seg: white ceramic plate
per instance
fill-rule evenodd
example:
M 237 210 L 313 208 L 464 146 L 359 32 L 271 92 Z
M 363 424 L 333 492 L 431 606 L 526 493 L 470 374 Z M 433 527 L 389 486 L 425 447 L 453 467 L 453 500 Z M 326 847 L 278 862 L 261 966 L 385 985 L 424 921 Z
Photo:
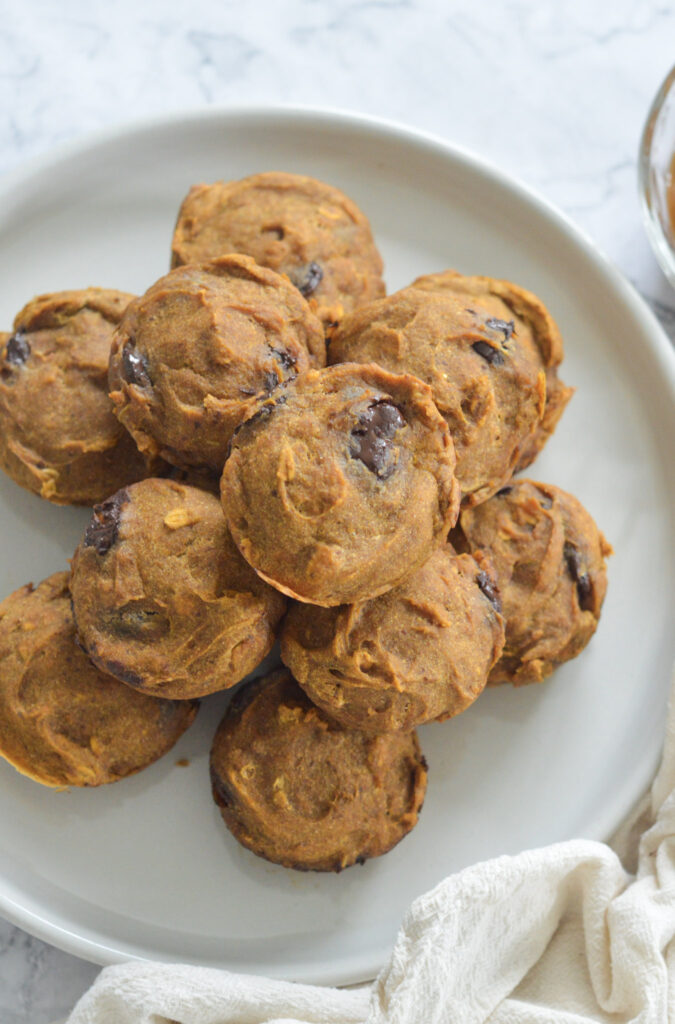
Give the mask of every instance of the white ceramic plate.
M 399 127 L 336 113 L 244 110 L 168 118 L 112 132 L 45 160 L 6 181 L 0 195 L 0 329 L 34 293 L 95 284 L 140 292 L 167 270 L 173 224 L 179 202 L 191 184 L 271 169 L 306 172 L 342 187 L 368 213 L 385 259 L 390 291 L 422 273 L 449 267 L 517 280 L 542 296 L 560 322 L 567 350 L 562 377 L 578 389 L 560 427 L 529 475 L 570 489 L 588 508 L 617 550 L 609 566 L 609 590 L 600 627 L 588 650 L 540 687 L 492 689 L 459 719 L 420 730 L 430 769 L 428 796 L 418 827 L 389 855 L 338 875 L 302 874 L 275 867 L 243 850 L 226 831 L 210 796 L 207 766 L 209 745 L 224 705 L 222 696 L 205 700 L 196 723 L 170 754 L 142 774 L 101 790 L 53 793 L 0 764 L 0 912 L 23 928 L 78 955 L 103 963 L 134 957 L 198 963 L 310 981 L 351 982 L 374 975 L 386 957 L 408 902 L 450 873 L 480 859 L 579 836 L 605 839 L 647 784 L 659 755 L 671 661 L 672 523 L 673 360 L 667 341 L 644 304 L 571 225 L 541 200 L 472 156 Z M 3 479 L 0 483 L 0 595 L 64 567 L 87 519 L 84 511 L 51 507 Z

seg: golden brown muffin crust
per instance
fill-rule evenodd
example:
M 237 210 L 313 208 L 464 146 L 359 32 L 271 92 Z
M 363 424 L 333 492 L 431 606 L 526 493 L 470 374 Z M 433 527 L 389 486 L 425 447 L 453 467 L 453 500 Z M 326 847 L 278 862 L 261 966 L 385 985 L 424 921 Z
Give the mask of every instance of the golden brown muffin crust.
M 354 308 L 384 294 L 381 257 L 375 245 L 368 220 L 356 204 L 336 188 L 307 176 L 278 172 L 267 172 L 236 181 L 194 185 L 181 205 L 172 243 L 172 267 L 198 262 L 231 252 L 246 253 L 262 265 L 287 275 L 329 330 Z
M 325 346 L 321 326 L 298 291 L 282 276 L 260 266 L 247 256 L 227 255 L 207 263 L 179 268 L 159 280 L 128 308 L 114 338 L 110 358 L 109 386 L 116 414 L 135 438 L 141 450 L 159 455 L 180 468 L 200 467 L 221 473 L 233 431 L 259 398 L 311 367 L 325 365 Z
M 416 825 L 426 789 L 426 767 L 415 733 L 371 736 L 352 729 L 344 729 L 313 705 L 287 671 L 280 671 L 248 684 L 235 696 L 215 736 L 211 754 L 212 794 L 231 833 L 257 855 L 284 866 L 303 870 L 336 871 L 387 852 Z
M 559 664 L 578 656 L 596 630 L 607 585 L 605 558 L 613 551 L 588 513 L 576 498 L 557 487 L 528 480 L 515 480 L 482 506 L 462 512 L 460 521 L 462 534 L 471 551 L 481 551 L 487 554 L 497 577 L 506 623 L 506 639 L 503 653 L 490 675 L 489 683 L 511 682 L 517 685 L 544 680 Z
M 97 506 L 72 563 L 73 604 L 79 637 L 92 660 L 101 668 L 142 692 L 179 699 L 198 697 L 234 685 L 255 668 L 271 649 L 285 605 L 284 597 L 261 580 L 241 557 L 228 531 L 219 500 L 208 492 L 169 480 L 148 480 L 118 493 L 101 506 Z
M 46 786 L 95 786 L 116 781 L 145 767 L 167 752 L 195 718 L 197 702 L 163 700 L 136 693 L 114 678 L 99 672 L 76 643 L 68 586 L 68 572 L 61 572 L 50 577 L 36 587 L 27 584 L 0 603 L 0 754 L 18 770 Z
M 375 366 L 344 365 L 304 374 L 265 403 L 236 433 L 221 482 L 222 502 L 232 534 L 243 555 L 262 577 L 293 598 L 319 605 L 335 605 L 373 597 L 390 589 L 422 564 L 442 542 L 456 519 L 459 495 L 454 473 L 454 451 L 447 427 L 431 399 L 430 389 L 412 376 L 394 376 Z
M 16 315 L 13 335 L 0 335 L 0 467 L 21 486 L 57 504 L 94 504 L 119 488 L 160 470 L 160 463 L 140 455 L 133 440 L 114 415 L 107 393 L 107 368 L 113 331 L 133 296 L 113 290 L 94 288 L 37 296 Z
M 480 695 L 504 644 L 504 629 L 497 591 L 488 566 L 465 554 L 456 557 L 448 545 L 433 553 L 428 561 L 398 587 L 371 601 L 334 608 L 319 608 L 304 604 L 292 604 L 285 620 L 281 636 L 282 658 L 311 700 L 342 725 L 370 732 L 409 731 L 428 721 L 446 719 L 462 712 Z

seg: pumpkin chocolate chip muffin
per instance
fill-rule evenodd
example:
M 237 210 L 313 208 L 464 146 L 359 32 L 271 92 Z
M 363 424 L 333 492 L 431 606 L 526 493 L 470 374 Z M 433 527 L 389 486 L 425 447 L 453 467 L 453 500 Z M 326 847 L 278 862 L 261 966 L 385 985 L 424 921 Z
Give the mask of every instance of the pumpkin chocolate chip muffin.
M 232 535 L 244 557 L 264 579 L 291 597 L 318 605 L 338 605 L 377 596 L 393 587 L 422 564 L 444 540 L 458 513 L 459 493 L 454 474 L 454 450 L 447 427 L 432 401 L 430 388 L 412 376 L 395 376 L 375 366 L 344 365 L 306 373 L 270 398 L 236 431 L 221 482 L 222 502 Z
M 387 852 L 416 825 L 426 789 L 426 765 L 415 733 L 370 736 L 355 729 L 345 729 L 312 704 L 287 671 L 280 671 L 245 685 L 234 697 L 216 733 L 211 752 L 212 793 L 224 821 L 237 840 L 253 852 L 277 864 L 301 870 L 336 871 Z
M 557 487 L 528 480 L 515 480 L 483 505 L 462 512 L 459 528 L 452 537 L 473 552 L 482 551 L 488 556 L 497 578 L 506 626 L 505 646 L 501 657 L 490 673 L 489 683 L 511 682 L 517 685 L 544 680 L 560 664 L 577 656 L 588 643 L 597 627 L 607 585 L 605 559 L 613 551 L 591 517 L 576 498 Z
M 26 585 L 0 603 L 0 755 L 25 775 L 47 786 L 96 786 L 116 781 L 144 768 L 166 753 L 193 721 L 198 705 L 195 701 L 164 700 L 137 693 L 94 666 L 76 642 L 68 584 L 68 572 L 61 572 L 50 577 L 36 587 Z
M 533 357 L 541 362 L 546 375 L 546 401 L 542 418 L 535 430 L 521 450 L 515 471 L 523 470 L 532 463 L 553 432 L 574 391 L 558 378 L 558 369 L 563 358 L 563 342 L 558 326 L 543 302 L 532 292 L 511 282 L 480 275 L 464 275 L 452 270 L 418 277 L 413 284 L 415 288 L 452 295 L 471 306 L 475 305 L 494 321 L 500 321 L 517 335 L 521 344 L 528 348 Z
M 13 334 L 0 334 L 0 467 L 19 485 L 56 504 L 92 505 L 122 486 L 132 483 L 160 469 L 159 461 L 140 454 L 133 439 L 115 417 L 107 392 L 107 369 L 113 332 L 133 296 L 109 289 L 91 288 L 41 295 L 32 300 L 15 317 Z
M 308 301 L 312 309 L 329 330 L 354 308 L 384 294 L 381 257 L 375 245 L 368 220 L 359 208 L 338 189 L 307 176 L 278 172 L 266 172 L 237 181 L 195 185 L 189 192 L 180 209 L 172 243 L 172 267 L 203 261 L 226 253 L 239 252 L 251 256 L 261 265 L 286 275 Z
M 197 467 L 221 474 L 234 428 L 249 414 L 257 400 L 312 366 L 325 365 L 325 345 L 321 325 L 297 290 L 284 277 L 258 265 L 248 256 L 228 255 L 203 264 L 180 267 L 156 282 L 143 296 L 131 303 L 114 337 L 110 357 L 109 387 L 116 414 L 134 437 L 140 449 L 184 469 Z
M 441 292 L 433 292 L 411 287 L 358 309 L 344 320 L 330 342 L 329 363 L 375 363 L 394 373 L 412 373 L 431 387 L 434 401 L 448 425 L 458 455 L 456 473 L 465 507 L 485 500 L 510 479 L 543 414 L 547 392 L 542 361 L 525 346 L 511 324 L 492 317 L 476 303 Z
M 219 500 L 208 492 L 169 480 L 148 480 L 118 492 L 96 508 L 71 564 L 73 606 L 80 642 L 96 665 L 134 688 L 153 695 L 182 699 L 198 697 L 234 685 L 255 668 L 271 649 L 285 605 L 284 597 L 261 580 L 241 557 L 227 529 Z
M 397 587 L 372 600 L 334 608 L 319 608 L 305 604 L 292 604 L 285 620 L 281 638 L 282 658 L 311 700 L 342 725 L 368 732 L 407 732 L 428 721 L 446 719 L 464 711 L 482 693 L 490 670 L 501 653 L 505 635 L 498 594 L 488 566 L 466 554 L 457 556 L 448 545 L 437 550 L 421 568 Z

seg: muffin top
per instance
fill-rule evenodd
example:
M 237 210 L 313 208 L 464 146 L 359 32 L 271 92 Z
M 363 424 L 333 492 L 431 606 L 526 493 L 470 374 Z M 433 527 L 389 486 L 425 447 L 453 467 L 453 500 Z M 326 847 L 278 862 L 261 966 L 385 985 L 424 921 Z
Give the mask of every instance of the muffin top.
M 471 552 L 479 550 L 488 555 L 497 579 L 506 625 L 506 638 L 502 656 L 491 672 L 490 683 L 511 682 L 516 684 L 539 681 L 549 675 L 557 665 L 578 655 L 596 630 L 607 585 L 605 558 L 613 551 L 589 514 L 575 497 L 552 485 L 519 478 L 482 505 L 462 513 L 460 532 Z
M 546 394 L 545 375 L 541 360 L 520 340 L 511 323 L 490 316 L 478 306 L 444 293 L 408 288 L 358 309 L 344 320 L 330 342 L 329 363 L 376 363 L 393 373 L 412 373 L 430 386 L 435 403 L 449 426 L 457 454 L 456 472 L 465 506 L 485 500 L 511 477 L 524 446 L 542 419 Z
M 432 401 L 430 389 L 412 376 L 394 376 L 375 366 L 341 365 L 303 375 L 266 401 L 236 432 L 221 482 L 221 496 L 228 523 L 240 551 L 261 576 L 292 597 L 318 605 L 337 605 L 376 596 L 391 588 L 417 568 L 442 543 L 458 512 L 458 489 L 454 474 L 454 451 L 447 427 Z
M 218 498 L 205 491 L 166 479 L 149 479 L 121 491 L 96 508 L 72 562 L 73 607 L 80 641 L 97 666 L 143 692 L 180 699 L 197 697 L 232 686 L 253 670 L 269 651 L 286 604 L 283 596 L 260 579 L 242 558 L 229 533 Z
M 546 381 L 546 402 L 541 420 L 522 448 L 516 467 L 517 472 L 529 466 L 553 432 L 574 391 L 558 378 L 558 369 L 564 354 L 562 337 L 556 322 L 543 302 L 532 292 L 512 282 L 480 275 L 464 275 L 452 269 L 420 277 L 413 282 L 413 287 L 424 290 L 453 296 L 471 306 L 477 305 L 492 319 L 512 326 L 520 341 L 529 351 L 534 360 L 539 360 L 545 371 Z
M 156 282 L 147 292 L 129 306 L 114 337 L 110 358 L 109 386 L 116 414 L 143 451 L 159 455 L 181 468 L 199 467 L 221 473 L 233 431 L 258 400 L 312 366 L 324 366 L 325 346 L 321 325 L 300 294 L 285 277 L 258 265 L 249 256 L 227 255 L 206 263 L 178 268 Z
M 496 586 L 484 561 L 465 554 L 457 556 L 447 544 L 434 552 L 426 563 L 399 586 L 370 601 L 333 608 L 318 608 L 305 604 L 293 604 L 285 619 L 281 638 L 282 658 L 311 700 L 342 725 L 370 732 L 408 731 L 428 721 L 449 718 L 465 710 L 481 693 L 504 644 L 504 629 Z
M 375 245 L 368 220 L 356 204 L 336 188 L 308 176 L 279 172 L 266 172 L 237 181 L 195 185 L 184 200 L 179 213 L 172 244 L 172 266 L 198 262 L 231 252 L 246 253 L 262 265 L 286 275 L 308 302 L 328 331 L 354 308 L 384 294 L 381 257 Z
M 127 483 L 132 483 L 159 469 L 159 460 L 151 461 L 140 454 L 132 438 L 115 417 L 107 392 L 107 370 L 113 331 L 133 296 L 110 289 L 93 288 L 37 296 L 16 315 L 13 333 L 0 335 L 0 465 L 18 484 L 57 504 L 93 504 Z
M 0 754 L 27 776 L 47 786 L 95 786 L 116 781 L 145 767 L 164 754 L 191 723 L 197 711 L 197 702 L 164 700 L 138 693 L 96 668 L 76 642 L 67 572 L 59 572 L 36 586 L 24 586 L 0 603 Z
M 426 790 L 426 767 L 415 733 L 368 736 L 356 730 L 341 727 L 313 705 L 287 671 L 281 671 L 248 684 L 235 695 L 216 734 L 211 753 L 212 793 L 227 826 L 241 843 L 260 856 L 284 866 L 304 870 L 338 871 L 352 864 L 388 852 L 416 823 Z

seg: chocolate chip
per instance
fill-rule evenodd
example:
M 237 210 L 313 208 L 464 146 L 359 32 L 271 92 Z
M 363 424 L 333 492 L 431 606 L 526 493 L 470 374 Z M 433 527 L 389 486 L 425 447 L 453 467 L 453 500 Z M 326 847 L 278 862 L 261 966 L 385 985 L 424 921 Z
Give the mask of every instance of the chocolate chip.
M 502 365 L 504 362 L 504 358 L 501 352 L 496 348 L 484 341 L 478 341 L 472 344 L 473 350 L 487 362 L 491 365 Z
M 314 292 L 319 285 L 323 277 L 323 270 L 317 262 L 313 261 L 308 264 L 295 270 L 290 276 L 293 283 L 303 296 L 307 298 Z
M 496 496 L 505 496 L 509 494 L 513 491 L 513 486 L 505 486 L 496 492 Z
M 471 308 L 466 307 L 465 310 L 467 312 L 473 315 L 476 315 L 476 310 Z
M 26 337 L 25 332 L 19 330 L 12 335 L 8 340 L 6 344 L 5 359 L 6 362 L 16 366 L 25 364 L 31 352 L 31 347 Z
M 128 492 L 124 489 L 117 492 L 111 498 L 100 504 L 94 506 L 92 517 L 85 531 L 84 542 L 84 547 L 94 547 L 97 553 L 103 557 L 116 542 L 120 523 L 122 506 L 129 501 Z
M 148 362 L 145 356 L 136 350 L 134 340 L 128 340 L 125 344 L 122 351 L 122 377 L 127 383 L 136 385 L 140 387 L 148 387 L 153 385 L 148 370 Z
M 277 360 L 285 370 L 290 370 L 295 368 L 298 360 L 289 352 L 285 349 L 272 348 L 271 350 Z
M 548 495 L 544 494 L 540 492 L 539 504 L 543 508 L 547 510 L 551 508 L 553 504 L 552 498 Z
M 269 394 L 280 384 L 280 380 L 276 373 L 268 371 L 264 375 L 262 389 Z
M 297 376 L 296 366 L 297 360 L 292 354 L 285 349 L 277 349 L 270 346 L 270 350 L 275 359 L 279 364 L 282 371 L 281 375 L 272 371 L 268 371 L 264 374 L 263 383 L 263 389 L 267 394 L 271 394 L 279 385 L 287 383 Z
M 363 866 L 366 862 L 366 856 L 362 855 L 358 855 L 360 856 L 357 856 L 354 863 L 358 865 Z
M 481 570 L 475 577 L 475 581 L 484 595 L 490 602 L 496 611 L 501 613 L 502 608 L 498 590 L 495 583 L 485 571 Z
M 577 549 L 570 542 L 565 542 L 563 552 L 569 574 L 575 582 L 578 578 L 580 566 L 580 562 Z
M 512 320 L 508 322 L 498 318 L 489 318 L 484 322 L 489 329 L 503 332 L 504 336 L 504 342 L 509 341 L 515 329 L 515 322 Z
M 350 447 L 352 458 L 358 459 L 381 480 L 389 479 L 396 467 L 396 459 L 392 441 L 397 431 L 406 425 L 406 420 L 394 403 L 387 399 L 381 399 L 372 402 L 359 417 L 357 426 L 352 429 Z
M 593 590 L 590 578 L 588 572 L 581 572 L 581 562 L 578 550 L 570 542 L 565 542 L 563 552 L 568 571 L 572 579 L 576 582 L 579 605 L 582 610 L 592 610 L 593 604 L 592 600 Z
M 593 607 L 592 594 L 592 585 L 588 573 L 584 573 L 577 579 L 577 592 L 580 606 L 582 610 L 592 611 Z

